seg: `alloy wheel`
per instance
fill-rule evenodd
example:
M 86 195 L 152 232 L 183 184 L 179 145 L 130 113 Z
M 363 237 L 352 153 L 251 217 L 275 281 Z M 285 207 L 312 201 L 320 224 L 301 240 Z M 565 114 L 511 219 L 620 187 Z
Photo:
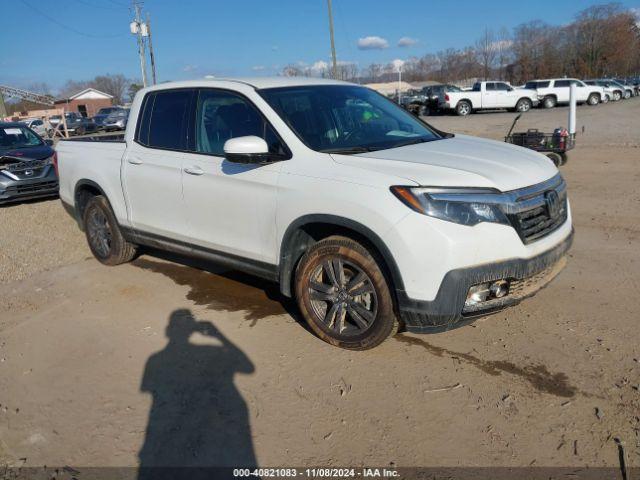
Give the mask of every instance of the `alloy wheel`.
M 107 218 L 103 211 L 97 208 L 93 208 L 89 213 L 87 226 L 87 230 L 89 241 L 95 252 L 103 258 L 108 256 L 111 250 L 112 238 L 112 232 Z
M 327 258 L 311 272 L 308 290 L 312 311 L 318 321 L 335 334 L 343 336 L 352 336 L 361 334 L 372 326 L 376 318 L 378 306 L 377 296 L 373 283 L 367 274 L 352 262 L 346 261 L 339 257 Z

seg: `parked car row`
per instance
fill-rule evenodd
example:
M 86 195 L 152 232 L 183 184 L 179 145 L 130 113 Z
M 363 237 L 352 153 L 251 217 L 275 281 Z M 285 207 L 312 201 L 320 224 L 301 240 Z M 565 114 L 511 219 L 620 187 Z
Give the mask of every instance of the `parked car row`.
M 465 89 L 452 85 L 439 85 L 426 87 L 419 91 L 411 91 L 401 99 L 400 105 L 416 114 L 423 115 L 429 112 L 440 111 L 452 111 L 461 116 L 465 116 L 475 111 L 483 110 L 508 109 L 521 112 L 525 112 L 536 106 L 547 108 L 570 103 L 570 88 L 573 83 L 576 87 L 577 103 L 593 105 L 626 99 L 639 94 L 638 79 L 627 79 L 619 80 L 608 78 L 591 79 L 583 81 L 574 78 L 547 79 L 531 80 L 521 87 L 515 87 L 504 81 L 490 81 L 476 82 L 471 89 Z

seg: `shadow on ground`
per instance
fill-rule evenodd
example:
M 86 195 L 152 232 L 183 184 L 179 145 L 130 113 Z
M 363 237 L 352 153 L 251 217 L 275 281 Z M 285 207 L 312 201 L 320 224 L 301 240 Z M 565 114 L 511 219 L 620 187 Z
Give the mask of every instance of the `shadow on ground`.
M 152 395 L 152 406 L 150 411 L 144 444 L 140 452 L 139 479 L 165 478 L 164 474 L 175 476 L 175 472 L 156 468 L 165 467 L 256 466 L 247 406 L 234 383 L 235 373 L 249 374 L 254 372 L 254 367 L 250 359 L 230 341 L 210 322 L 197 320 L 189 310 L 183 309 L 172 312 L 166 331 L 168 342 L 165 348 L 151 356 L 146 364 L 141 384 L 141 391 Z M 216 340 L 217 345 L 197 345 L 190 342 L 191 336 L 196 332 Z

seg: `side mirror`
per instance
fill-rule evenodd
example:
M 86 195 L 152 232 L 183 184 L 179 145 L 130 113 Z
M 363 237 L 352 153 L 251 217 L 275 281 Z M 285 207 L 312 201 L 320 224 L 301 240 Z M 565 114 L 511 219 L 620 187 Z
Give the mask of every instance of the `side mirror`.
M 278 159 L 276 155 L 269 153 L 269 149 L 265 140 L 256 136 L 244 136 L 230 139 L 225 142 L 223 149 L 227 160 L 231 162 L 245 164 L 264 164 Z

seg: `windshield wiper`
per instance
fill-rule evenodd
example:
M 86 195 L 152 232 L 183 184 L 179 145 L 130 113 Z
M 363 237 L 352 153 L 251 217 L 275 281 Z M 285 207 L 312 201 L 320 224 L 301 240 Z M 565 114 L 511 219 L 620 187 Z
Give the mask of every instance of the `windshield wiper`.
M 416 138 L 409 141 L 403 143 L 397 144 L 390 148 L 397 148 L 416 144 L 429 142 L 433 140 L 428 140 L 424 138 Z
M 324 149 L 319 152 L 325 153 L 348 154 L 352 154 L 370 152 L 374 150 L 370 147 L 354 146 L 355 147 L 350 147 L 330 149 Z

